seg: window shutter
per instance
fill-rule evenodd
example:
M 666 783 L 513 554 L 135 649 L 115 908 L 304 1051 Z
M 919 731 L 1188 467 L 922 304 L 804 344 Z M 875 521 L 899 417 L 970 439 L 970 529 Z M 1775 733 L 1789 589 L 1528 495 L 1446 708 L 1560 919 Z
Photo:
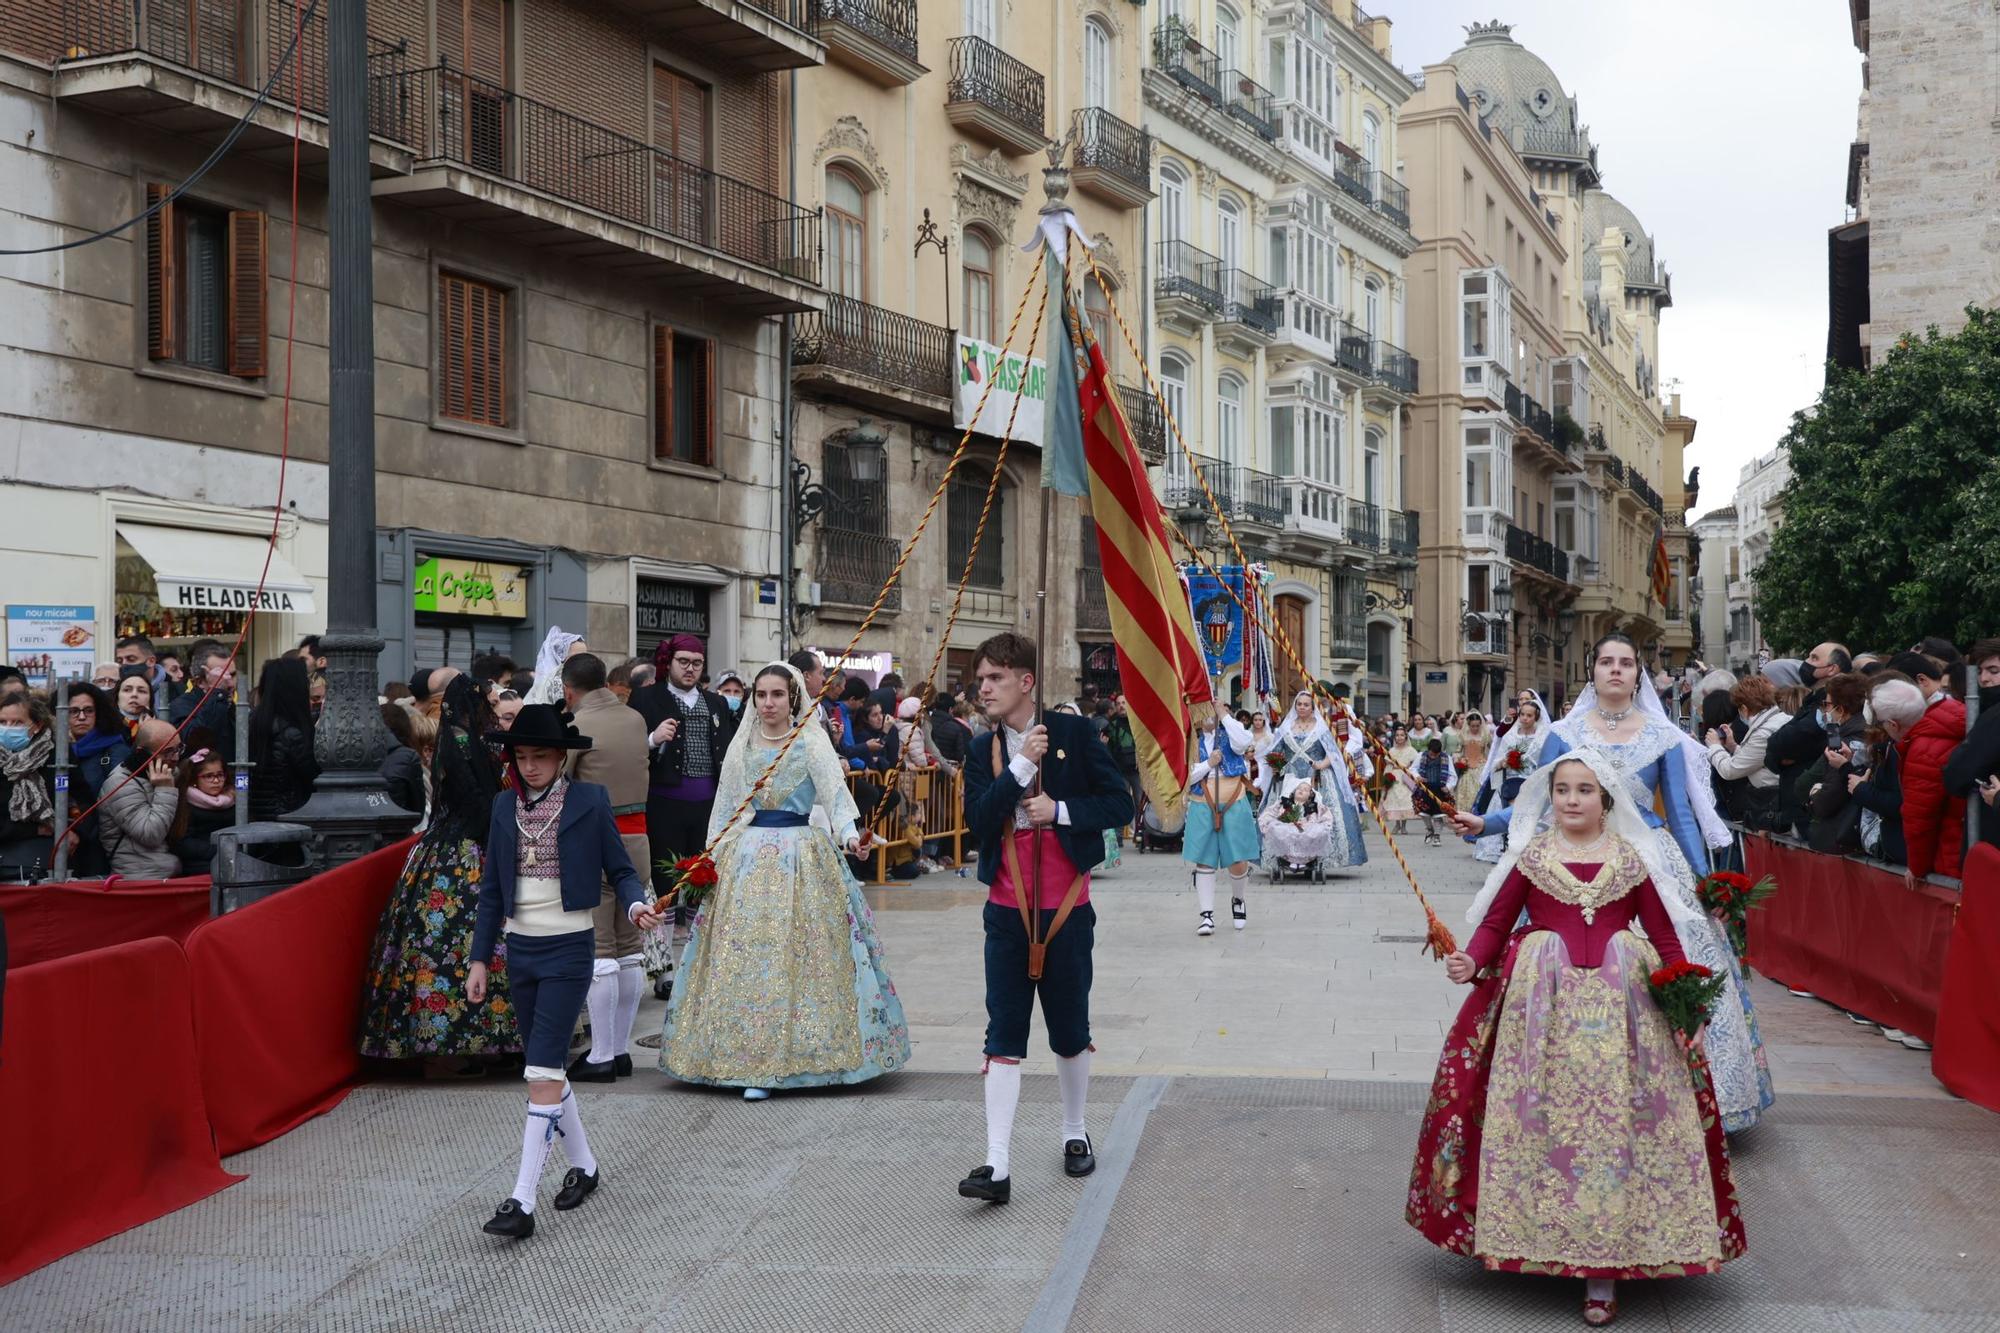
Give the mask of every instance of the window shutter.
M 440 273 L 437 318 L 438 338 L 438 371 L 439 411 L 442 416 L 458 419 L 467 418 L 466 309 L 466 285 L 464 280 Z
M 266 214 L 255 211 L 232 211 L 228 218 L 228 372 L 236 377 L 255 378 L 265 376 L 267 359 L 267 275 Z
M 147 221 L 147 265 L 148 357 L 153 360 L 170 360 L 178 356 L 178 340 L 176 336 L 177 288 L 177 243 L 174 205 L 168 201 Z M 172 193 L 169 186 L 149 183 L 146 187 L 146 201 L 150 209 Z
M 716 466 L 715 375 L 716 342 L 712 338 L 700 341 L 700 352 L 696 362 L 699 379 L 694 394 L 696 417 L 694 440 L 695 461 L 704 466 Z
M 673 458 L 673 336 L 671 328 L 659 324 L 654 331 L 654 455 L 657 460 Z

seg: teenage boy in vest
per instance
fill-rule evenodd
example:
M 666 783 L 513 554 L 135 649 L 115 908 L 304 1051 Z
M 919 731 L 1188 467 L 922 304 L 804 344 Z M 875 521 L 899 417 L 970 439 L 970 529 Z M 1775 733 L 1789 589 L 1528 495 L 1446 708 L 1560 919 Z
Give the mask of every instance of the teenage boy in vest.
M 1088 1176 L 1095 1168 L 1094 1150 L 1084 1122 L 1091 1046 L 1088 1016 L 1095 915 L 1089 901 L 1089 871 L 1104 858 L 1104 833 L 1133 819 L 1132 799 L 1109 751 L 1088 719 L 1072 714 L 1037 712 L 1036 645 L 1027 637 L 1009 631 L 989 638 L 974 653 L 978 703 L 994 730 L 972 741 L 964 771 L 967 827 L 978 846 L 978 874 L 991 891 L 983 911 L 987 1013 L 985 1087 L 988 1139 L 987 1160 L 958 1184 L 961 1196 L 1003 1205 L 1011 1197 L 1009 1152 L 1033 1005 L 1038 995 L 1059 1071 L 1064 1171 L 1072 1177 Z

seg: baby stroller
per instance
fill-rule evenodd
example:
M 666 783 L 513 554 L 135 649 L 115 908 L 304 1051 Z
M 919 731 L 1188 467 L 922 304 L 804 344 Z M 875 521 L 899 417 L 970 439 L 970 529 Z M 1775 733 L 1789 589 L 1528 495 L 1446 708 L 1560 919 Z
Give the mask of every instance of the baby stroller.
M 1146 801 L 1137 824 L 1137 845 L 1142 853 L 1161 851 L 1177 851 L 1181 848 L 1183 836 L 1180 827 L 1170 831 L 1163 828 L 1158 818 L 1157 807 L 1152 801 Z
M 1281 882 L 1288 878 L 1302 878 L 1314 883 L 1326 882 L 1322 859 L 1331 853 L 1332 814 L 1319 806 L 1313 779 L 1303 777 L 1295 779 L 1286 795 L 1259 817 L 1259 827 L 1272 882 Z

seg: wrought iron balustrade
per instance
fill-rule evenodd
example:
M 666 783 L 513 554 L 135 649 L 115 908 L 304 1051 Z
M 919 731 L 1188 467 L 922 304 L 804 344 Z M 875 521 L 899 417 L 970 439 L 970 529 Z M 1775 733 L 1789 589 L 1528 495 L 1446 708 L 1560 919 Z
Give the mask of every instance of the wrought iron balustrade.
M 1410 228 L 1409 195 L 1407 187 L 1388 173 L 1379 170 L 1374 173 L 1373 186 L 1377 211 L 1394 221 L 1406 231 Z
M 1517 385 L 1509 381 L 1505 388 L 1503 398 L 1504 406 L 1507 413 L 1517 424 L 1524 424 L 1523 415 L 1526 399 Z
M 1626 463 L 1620 458 L 1614 455 L 1608 458 L 1605 463 L 1606 472 L 1620 485 L 1626 485 L 1628 478 Z
M 1279 126 L 1273 93 L 1240 70 L 1227 70 L 1220 79 L 1224 109 L 1228 115 L 1268 142 L 1276 142 L 1279 135 Z
M 1260 470 L 1248 467 L 1238 467 L 1232 491 L 1236 507 L 1230 517 L 1273 527 L 1283 527 L 1285 510 L 1284 487 L 1279 478 Z
M 1221 317 L 1224 321 L 1238 323 L 1272 334 L 1276 333 L 1279 312 L 1277 295 L 1270 286 L 1244 269 L 1231 267 L 1217 270 L 1215 285 L 1222 297 Z
M 1387 548 L 1393 554 L 1404 556 L 1415 556 L 1420 544 L 1420 515 L 1415 511 L 1392 511 L 1388 515 Z
M 1366 206 L 1373 207 L 1372 172 L 1365 160 L 1345 150 L 1336 152 L 1334 164 L 1335 170 L 1334 180 L 1337 187 Z
M 1405 350 L 1378 339 L 1371 348 L 1372 362 L 1372 376 L 1375 380 L 1403 393 L 1415 393 L 1418 385 L 1418 363 L 1416 358 Z
M 1075 138 L 1074 165 L 1078 168 L 1102 168 L 1148 191 L 1151 187 L 1150 168 L 1152 140 L 1149 134 L 1102 108 L 1086 107 L 1072 113 L 1072 130 Z
M 1348 504 L 1347 537 L 1351 544 L 1374 550 L 1382 549 L 1382 511 L 1379 505 L 1359 500 L 1350 500 Z
M 815 572 L 823 601 L 855 606 L 870 605 L 892 570 L 900 554 L 900 542 L 884 534 L 822 523 L 818 529 L 818 556 Z M 900 581 L 889 593 L 883 609 L 895 610 L 901 608 L 902 590 Z
M 981 37 L 963 36 L 952 39 L 949 45 L 950 64 L 947 102 L 977 102 L 1038 136 L 1045 131 L 1045 81 L 1042 74 Z
M 1217 506 L 1226 514 L 1234 513 L 1232 485 L 1234 469 L 1220 459 L 1198 454 L 1187 455 L 1176 452 L 1168 458 L 1164 471 L 1163 504 L 1170 509 L 1207 510 L 1209 503 L 1203 484 L 1214 494 Z M 1199 468 L 1199 479 L 1194 473 Z
M 374 93 L 407 104 L 418 163 L 448 162 L 538 191 L 671 238 L 703 247 L 813 284 L 819 280 L 821 215 L 766 190 L 687 161 L 641 141 L 445 65 L 377 78 Z
M 1108 606 L 1108 592 L 1102 569 L 1087 564 L 1077 569 L 1076 626 L 1079 630 L 1110 630 L 1111 622 Z
M 1120 384 L 1119 394 L 1135 443 L 1144 457 L 1150 462 L 1157 464 L 1163 460 L 1168 444 L 1169 431 L 1163 410 L 1150 392 L 1141 387 Z
M 1337 365 L 1365 379 L 1372 376 L 1373 341 L 1364 330 L 1344 318 L 1339 321 L 1335 348 Z
M 792 360 L 794 365 L 821 365 L 850 371 L 890 385 L 937 397 L 950 398 L 953 386 L 953 330 L 843 296 L 829 294 L 824 312 L 805 312 L 795 318 Z
M 1170 240 L 1159 243 L 1158 292 L 1159 297 L 1182 297 L 1218 312 L 1223 307 L 1223 296 L 1216 283 L 1223 266 L 1219 258 L 1184 241 Z
M 817 32 L 821 23 L 843 23 L 913 61 L 918 60 L 918 0 L 811 0 L 811 31 Z M 753 0 L 761 9 L 780 0 Z
M 1213 103 L 1222 103 L 1219 66 L 1215 55 L 1201 46 L 1184 26 L 1168 20 L 1156 29 L 1153 41 L 1154 66 L 1188 90 Z

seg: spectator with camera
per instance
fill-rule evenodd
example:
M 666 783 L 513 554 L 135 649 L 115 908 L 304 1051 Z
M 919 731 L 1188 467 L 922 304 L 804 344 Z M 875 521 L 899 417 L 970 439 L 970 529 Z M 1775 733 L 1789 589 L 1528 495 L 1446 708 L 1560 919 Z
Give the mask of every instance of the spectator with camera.
M 1979 840 L 2000 848 L 2000 638 L 1988 638 L 1975 643 L 1967 659 L 1977 671 L 1978 720 L 1944 767 L 1944 783 L 1948 794 L 1962 799 L 1976 792 L 1985 804 L 1979 819 Z
M 1771 737 L 1765 748 L 1764 765 L 1778 775 L 1778 806 L 1781 814 L 1790 818 L 1793 826 L 1804 816 L 1803 791 L 1796 785 L 1806 769 L 1824 753 L 1825 734 L 1817 715 L 1825 703 L 1825 681 L 1853 669 L 1853 658 L 1846 646 L 1835 642 L 1818 644 L 1804 659 L 1801 670 L 1802 682 L 1812 691 L 1795 715 Z
M 1776 690 L 1770 678 L 1758 674 L 1739 681 L 1729 692 L 1729 698 L 1746 727 L 1740 742 L 1732 731 L 1713 727 L 1703 733 L 1711 769 L 1724 780 L 1741 779 L 1748 783 L 1747 821 L 1754 826 L 1766 827 L 1778 804 L 1779 775 L 1765 766 L 1765 754 L 1771 739 L 1788 720 L 1776 703 Z
M 1865 714 L 1868 680 L 1856 671 L 1833 677 L 1824 684 L 1826 702 L 1818 717 L 1827 737 L 1822 757 L 1806 770 L 1798 785 L 1803 789 L 1808 805 L 1807 841 L 1816 851 L 1845 853 L 1862 851 L 1862 806 L 1853 799 L 1853 778 L 1867 774 L 1871 762 Z
M 1961 870 L 1964 826 L 1964 803 L 1951 797 L 1945 786 L 1944 768 L 1954 749 L 1966 738 L 1965 705 L 1938 689 L 1928 701 L 1920 684 L 1904 679 L 1878 680 L 1870 689 L 1868 703 L 1875 719 L 1893 743 L 1900 768 L 1903 794 L 1901 816 L 1907 859 L 1906 879 L 1911 886 L 1933 872 L 1956 877 Z

